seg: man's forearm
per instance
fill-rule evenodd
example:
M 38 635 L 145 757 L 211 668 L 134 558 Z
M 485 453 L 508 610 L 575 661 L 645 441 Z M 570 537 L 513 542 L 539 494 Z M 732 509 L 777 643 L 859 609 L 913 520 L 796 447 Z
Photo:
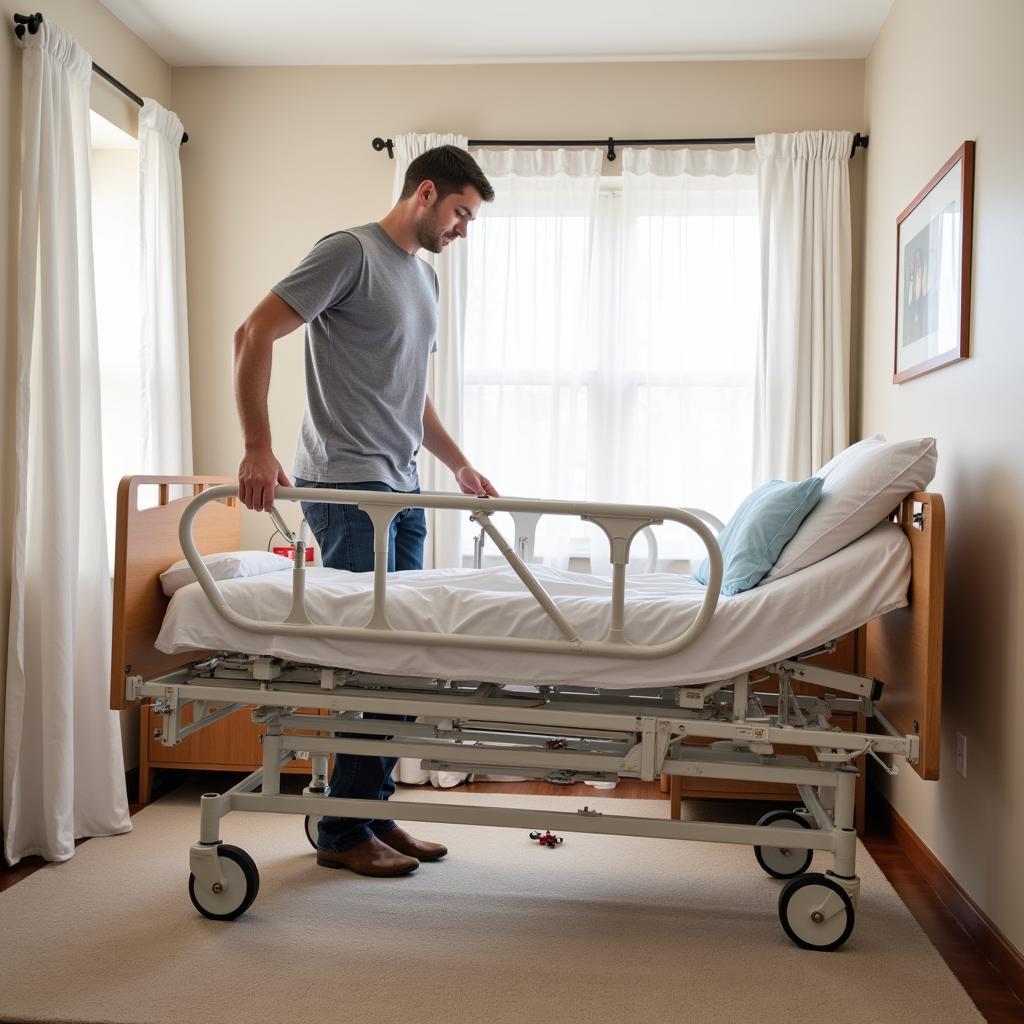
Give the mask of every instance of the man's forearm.
M 240 329 L 235 336 L 235 387 L 236 401 L 246 450 L 271 450 L 271 437 L 267 399 L 271 374 L 273 339 L 265 338 Z
M 423 446 L 448 467 L 452 472 L 461 491 L 465 494 L 474 494 L 484 497 L 498 497 L 498 492 L 487 478 L 473 468 L 458 446 L 441 424 L 432 403 L 428 398 L 424 409 L 423 428 Z
M 425 407 L 423 419 L 423 446 L 455 474 L 459 468 L 470 465 L 464 454 L 445 429 L 438 416 L 429 397 Z

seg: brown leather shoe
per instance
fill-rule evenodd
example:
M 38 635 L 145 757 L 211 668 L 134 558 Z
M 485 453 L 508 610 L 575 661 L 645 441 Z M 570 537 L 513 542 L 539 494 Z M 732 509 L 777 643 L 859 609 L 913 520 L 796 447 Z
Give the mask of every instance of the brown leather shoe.
M 395 827 L 382 833 L 379 837 L 383 843 L 402 854 L 415 858 L 419 861 L 435 861 L 444 857 L 448 851 L 446 847 L 440 844 L 416 839 L 399 827 Z
M 367 840 L 340 852 L 317 849 L 317 865 L 332 868 L 345 868 L 362 875 L 377 877 L 387 877 L 404 875 L 415 871 L 419 866 L 419 861 L 414 857 L 405 855 L 371 835 Z

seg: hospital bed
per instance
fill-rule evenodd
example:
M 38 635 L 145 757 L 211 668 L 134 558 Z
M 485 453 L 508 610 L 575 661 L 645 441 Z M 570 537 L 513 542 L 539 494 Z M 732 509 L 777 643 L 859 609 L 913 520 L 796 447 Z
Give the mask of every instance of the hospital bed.
M 891 520 L 814 566 L 720 602 L 722 563 L 710 515 L 674 508 L 429 494 L 416 499 L 425 508 L 467 511 L 506 560 L 505 567 L 386 574 L 382 557 L 373 575 L 306 568 L 304 541 L 275 516 L 295 547 L 294 568 L 250 579 L 213 581 L 201 556 L 238 545 L 238 488 L 216 477 L 130 477 L 119 488 L 111 691 L 113 708 L 151 698 L 167 746 L 243 709 L 265 727 L 262 767 L 225 793 L 202 795 L 199 840 L 190 849 L 189 895 L 199 912 L 212 919 L 232 920 L 251 906 L 259 887 L 258 868 L 249 853 L 221 842 L 219 822 L 231 809 L 302 814 L 310 843 L 320 814 L 537 828 L 538 811 L 468 805 L 328 798 L 328 758 L 334 753 L 420 758 L 423 768 L 595 781 L 680 775 L 787 783 L 797 786 L 804 806 L 769 813 L 756 825 L 637 818 L 584 808 L 540 815 L 551 830 L 747 844 L 766 873 L 785 882 L 779 894 L 779 918 L 790 939 L 806 949 L 836 950 L 852 933 L 860 885 L 855 864 L 854 795 L 859 763 L 871 756 L 893 774 L 904 761 L 926 778 L 938 777 L 943 517 L 941 497 L 923 492 L 907 497 Z M 579 516 L 604 532 L 610 546 L 611 580 L 528 564 L 491 521 L 497 513 Z M 640 530 L 673 521 L 695 532 L 707 548 L 711 569 L 706 589 L 688 577 L 660 574 L 626 577 L 631 542 Z M 409 500 L 401 494 L 288 488 L 277 490 L 276 501 L 313 500 L 357 504 L 374 522 L 377 554 L 386 553 L 387 523 Z M 868 622 L 868 675 L 842 673 L 807 663 L 837 638 Z M 157 577 L 184 552 L 198 580 L 165 600 Z M 302 795 L 281 794 L 281 767 L 307 755 L 313 767 Z M 844 733 L 829 723 L 834 712 L 862 714 L 871 731 Z M 160 503 L 140 509 L 139 488 L 159 487 Z M 831 869 L 808 872 L 814 850 L 831 855 Z M 362 712 L 409 716 L 409 721 L 363 719 Z M 821 696 L 807 696 L 795 683 L 817 683 Z M 170 500 L 171 486 L 190 488 L 193 496 Z M 778 678 L 777 688 L 760 690 L 766 671 Z

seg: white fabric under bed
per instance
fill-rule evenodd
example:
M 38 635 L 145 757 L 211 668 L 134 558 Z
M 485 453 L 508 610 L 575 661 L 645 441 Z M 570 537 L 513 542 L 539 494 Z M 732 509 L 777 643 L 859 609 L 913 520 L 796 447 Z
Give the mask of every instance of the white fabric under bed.
M 711 622 L 697 640 L 678 654 L 649 661 L 571 653 L 552 655 L 252 633 L 229 624 L 215 612 L 197 582 L 180 589 L 171 600 L 156 646 L 162 651 L 214 650 L 269 655 L 292 661 L 403 676 L 531 684 L 556 683 L 622 688 L 694 685 L 728 678 L 834 639 L 884 613 L 905 605 L 910 573 L 910 546 L 897 525 L 886 522 L 829 558 L 779 580 L 720 601 Z M 508 566 L 477 570 L 450 569 L 392 573 L 387 584 L 389 621 L 395 629 L 559 639 L 558 630 Z M 626 631 L 630 641 L 656 643 L 673 639 L 696 617 L 705 589 L 688 575 L 652 574 L 627 578 Z M 307 571 L 306 609 L 313 623 L 362 626 L 372 613 L 373 576 L 315 567 Z M 610 580 L 541 566 L 530 568 L 583 639 L 603 639 L 610 619 Z M 218 583 L 226 602 L 241 615 L 281 623 L 291 607 L 291 570 Z

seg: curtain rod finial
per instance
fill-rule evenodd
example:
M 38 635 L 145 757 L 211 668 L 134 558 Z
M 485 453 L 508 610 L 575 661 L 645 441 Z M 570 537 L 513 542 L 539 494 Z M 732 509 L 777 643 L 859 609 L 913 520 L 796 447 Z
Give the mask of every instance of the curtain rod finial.
M 379 152 L 386 148 L 390 159 L 394 159 L 394 154 L 393 150 L 394 144 L 393 140 L 389 139 L 385 140 L 380 137 L 375 137 L 372 141 L 372 146 L 375 151 Z
M 43 15 L 38 12 L 27 16 L 15 13 L 13 17 L 15 24 L 15 34 L 20 40 L 24 35 L 27 27 L 29 34 L 35 34 L 43 21 Z

